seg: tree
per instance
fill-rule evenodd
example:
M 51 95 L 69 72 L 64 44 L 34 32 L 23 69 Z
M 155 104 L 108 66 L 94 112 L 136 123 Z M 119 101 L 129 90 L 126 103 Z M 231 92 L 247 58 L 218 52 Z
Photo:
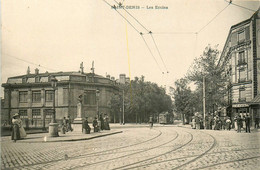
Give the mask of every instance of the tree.
M 144 76 L 139 77 L 141 78 L 136 77 L 132 80 L 130 84 L 120 85 L 121 89 L 124 88 L 125 117 L 125 121 L 128 122 L 134 122 L 139 123 L 148 122 L 150 116 L 157 116 L 157 113 L 170 110 L 172 107 L 172 102 L 170 96 L 166 94 L 166 92 L 164 88 L 160 87 L 155 83 L 147 82 L 144 80 Z M 118 95 L 120 96 L 115 99 L 115 97 L 111 99 L 111 105 L 114 110 L 116 110 L 115 108 L 118 107 L 117 110 L 121 107 L 123 103 L 122 102 L 122 95 Z
M 225 81 L 226 83 L 225 77 L 223 77 L 223 72 L 224 72 L 223 68 L 218 67 L 219 55 L 219 51 L 216 47 L 212 48 L 209 44 L 205 49 L 203 53 L 199 58 L 195 59 L 194 63 L 190 72 L 189 71 L 187 77 L 190 81 L 194 82 L 197 86 L 196 92 L 194 94 L 199 100 L 202 104 L 203 86 L 203 77 L 205 78 L 206 98 L 206 109 L 208 112 L 212 112 L 217 109 L 216 108 L 216 107 L 221 105 L 225 105 L 225 101 L 223 99 L 223 93 L 224 95 L 226 89 L 225 86 L 226 86 Z M 197 105 L 197 108 L 199 111 L 198 107 Z
M 188 86 L 188 80 L 184 78 L 178 79 L 180 80 L 175 81 L 175 88 L 171 88 L 171 92 L 173 96 L 174 100 L 174 107 L 176 112 L 181 115 L 183 123 L 184 124 L 186 123 L 185 118 L 187 121 L 188 124 L 189 122 L 189 117 L 192 115 L 193 111 L 193 105 L 192 101 L 193 97 L 191 89 Z

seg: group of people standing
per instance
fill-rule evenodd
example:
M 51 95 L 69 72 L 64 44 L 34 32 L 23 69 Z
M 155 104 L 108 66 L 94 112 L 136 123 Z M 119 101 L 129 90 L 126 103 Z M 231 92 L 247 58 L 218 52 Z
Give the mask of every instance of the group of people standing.
M 71 131 L 73 131 L 71 124 L 71 120 L 69 115 L 66 119 L 66 117 L 63 118 L 62 127 L 62 133 L 64 134 L 69 131 L 73 132 Z
M 23 127 L 22 121 L 19 114 L 17 113 L 13 115 L 12 120 L 12 129 L 11 138 L 15 143 L 18 140 L 25 138 L 27 135 Z
M 241 116 L 242 115 L 235 116 L 234 120 L 235 126 L 235 131 L 236 129 L 238 133 L 241 133 L 241 130 L 242 128 L 245 129 L 246 133 L 250 133 L 250 125 L 251 121 L 250 123 L 250 117 L 248 113 L 247 115 Z
M 99 119 L 96 118 L 98 117 L 95 117 L 92 123 L 94 130 L 94 132 L 100 132 L 102 130 L 110 130 L 109 122 L 109 118 L 107 114 L 104 114 L 104 118 L 102 112 L 99 116 Z M 83 120 L 83 126 L 82 126 L 86 133 L 90 133 L 91 129 L 89 125 L 88 126 L 87 116 L 84 122 Z
M 213 114 L 210 115 L 212 116 L 206 116 L 205 121 L 205 128 L 203 127 L 204 125 L 202 116 L 198 115 L 192 117 L 192 128 L 195 129 L 203 129 L 222 130 L 231 130 L 232 127 L 234 127 L 237 132 L 240 133 L 241 131 L 241 129 L 245 129 L 246 134 L 247 133 L 250 133 L 250 129 L 251 121 L 249 114 L 245 115 L 239 115 L 235 117 L 233 121 L 232 121 L 230 117 L 225 117 L 227 118 L 222 119 L 218 116 L 213 116 Z

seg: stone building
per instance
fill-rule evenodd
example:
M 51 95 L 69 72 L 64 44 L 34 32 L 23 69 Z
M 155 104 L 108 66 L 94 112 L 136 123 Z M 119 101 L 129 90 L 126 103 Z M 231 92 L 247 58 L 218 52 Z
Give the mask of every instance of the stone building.
M 63 117 L 71 116 L 71 119 L 76 118 L 77 112 L 76 110 L 79 96 L 81 96 L 83 106 L 82 113 L 82 117 L 88 116 L 90 122 L 97 114 L 97 112 L 110 114 L 110 99 L 113 94 L 119 94 L 119 88 L 115 80 L 108 77 L 103 77 L 94 73 L 94 69 L 92 69 L 92 73 L 83 73 L 83 63 L 80 72 L 73 72 L 39 73 L 38 68 L 33 75 L 28 70 L 26 75 L 17 76 L 8 78 L 7 82 L 2 84 L 4 91 L 4 100 L 1 112 L 2 122 L 6 121 L 10 121 L 11 116 L 15 113 L 19 113 L 24 120 L 28 120 L 31 126 L 42 127 L 44 122 L 47 126 L 51 119 L 53 108 L 53 103 L 55 103 L 56 115 L 57 122 L 60 122 Z M 58 80 L 55 92 L 55 97 L 54 96 L 54 90 L 50 82 L 52 77 L 54 77 Z M 52 100 L 55 98 L 55 102 Z
M 260 95 L 260 14 L 259 9 L 250 18 L 237 24 L 232 26 L 230 30 L 223 50 L 219 61 L 218 65 L 225 68 L 225 75 L 229 80 L 227 83 L 228 90 L 225 96 L 228 102 L 227 113 L 229 116 L 234 117 L 235 115 L 242 114 L 250 113 L 252 119 L 260 116 L 259 103 L 258 104 L 255 102 L 256 98 Z

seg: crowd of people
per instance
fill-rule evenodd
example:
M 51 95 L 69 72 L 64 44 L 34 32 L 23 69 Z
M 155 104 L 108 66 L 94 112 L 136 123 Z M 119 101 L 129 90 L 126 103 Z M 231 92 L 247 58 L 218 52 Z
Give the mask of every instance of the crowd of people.
M 104 118 L 102 112 L 99 116 L 99 119 L 96 118 L 98 117 L 95 117 L 92 123 L 93 129 L 94 127 L 94 132 L 100 132 L 102 130 L 110 130 L 109 122 L 109 118 L 107 114 L 104 114 Z M 83 132 L 87 134 L 90 133 L 91 129 L 91 128 L 88 124 L 88 118 L 87 116 L 83 122 L 83 126 L 82 124 L 83 130 Z
M 235 116 L 232 120 L 231 118 L 227 116 L 227 117 L 221 119 L 218 115 L 215 115 L 215 117 L 212 113 L 210 116 L 206 116 L 205 119 L 205 129 L 203 120 L 204 122 L 202 115 L 194 114 L 196 115 L 192 117 L 192 123 L 191 125 L 193 129 L 202 129 L 221 130 L 230 130 L 233 128 L 239 133 L 241 133 L 241 130 L 243 130 L 247 133 L 250 133 L 251 119 L 249 115 L 250 114 L 243 115 L 239 115 Z M 258 122 L 255 122 L 256 126 L 258 126 Z M 256 127 L 254 128 L 259 128 L 257 127 Z

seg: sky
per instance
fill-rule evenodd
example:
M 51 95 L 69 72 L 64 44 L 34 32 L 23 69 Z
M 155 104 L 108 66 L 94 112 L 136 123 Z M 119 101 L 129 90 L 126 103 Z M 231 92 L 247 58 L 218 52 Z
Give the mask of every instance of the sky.
M 117 5 L 115 0 L 16 0 L 1 0 L 1 82 L 6 83 L 8 77 L 24 75 L 29 65 L 32 74 L 35 68 L 39 68 L 40 72 L 79 71 L 80 63 L 84 62 L 84 71 L 88 73 L 94 60 L 95 73 L 104 76 L 108 74 L 117 78 L 122 72 L 132 79 L 144 75 L 146 81 L 154 82 L 161 86 L 171 87 L 177 79 L 184 77 L 195 58 L 200 56 L 205 48 L 209 43 L 213 46 L 218 45 L 218 49 L 222 50 L 231 26 L 249 18 L 254 12 L 228 3 L 224 0 L 116 0 L 123 3 L 127 12 L 122 9 L 113 10 L 108 4 Z M 259 7 L 259 1 L 233 0 L 234 3 L 256 11 Z M 155 6 L 161 6 L 165 9 L 155 9 Z M 3 97 L 3 87 L 0 95 Z

